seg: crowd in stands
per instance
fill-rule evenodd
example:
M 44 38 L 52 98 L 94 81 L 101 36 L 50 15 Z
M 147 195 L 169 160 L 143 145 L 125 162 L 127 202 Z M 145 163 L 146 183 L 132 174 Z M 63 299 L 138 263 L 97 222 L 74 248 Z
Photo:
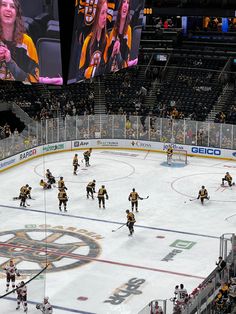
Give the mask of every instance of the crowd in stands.
M 17 129 L 16 127 L 13 131 L 10 125 L 6 122 L 4 125 L 0 125 L 0 139 L 7 138 L 11 136 L 13 136 L 17 137 L 19 134 L 18 130 Z
M 34 120 L 38 121 L 59 116 L 65 116 L 69 115 L 73 116 L 77 115 L 92 114 L 94 113 L 94 92 L 93 83 L 89 82 L 81 83 L 80 86 L 75 85 L 71 86 L 64 86 L 58 89 L 53 89 L 49 90 L 46 86 L 26 86 L 20 83 L 1 82 L 0 96 L 2 102 L 8 102 L 16 104 L 31 116 Z

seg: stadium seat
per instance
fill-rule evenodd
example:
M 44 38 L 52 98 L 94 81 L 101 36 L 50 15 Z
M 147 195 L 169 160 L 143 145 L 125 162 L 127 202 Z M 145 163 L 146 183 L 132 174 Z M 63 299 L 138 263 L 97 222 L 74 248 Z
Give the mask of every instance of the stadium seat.
M 53 0 L 52 3 L 51 13 L 52 19 L 49 20 L 47 24 L 46 36 L 51 38 L 55 38 L 59 39 L 60 37 L 60 32 L 59 19 L 59 15 L 58 0 Z
M 130 59 L 132 60 L 136 58 L 137 58 L 138 54 L 139 44 L 139 38 L 141 37 L 141 33 L 142 29 L 141 27 L 137 27 L 133 29 L 132 36 L 132 47 L 130 55 Z
M 39 64 L 40 76 L 43 77 L 58 77 L 62 76 L 61 53 L 61 47 L 60 40 L 56 39 L 48 38 L 40 38 L 37 42 L 37 48 L 39 59 Z
M 38 38 L 44 36 L 46 28 L 47 23 L 49 19 L 49 14 L 45 11 L 44 4 L 43 0 L 31 1 L 33 0 L 20 0 L 22 11 L 22 13 L 26 29 L 29 34 L 36 43 Z

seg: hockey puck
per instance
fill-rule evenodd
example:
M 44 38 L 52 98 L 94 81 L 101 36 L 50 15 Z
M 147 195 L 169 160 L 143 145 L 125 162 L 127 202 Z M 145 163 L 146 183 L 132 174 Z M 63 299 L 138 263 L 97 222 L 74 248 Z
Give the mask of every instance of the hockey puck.
M 84 301 L 88 300 L 88 298 L 83 296 L 81 296 L 76 299 L 80 301 Z
M 156 238 L 163 239 L 166 237 L 164 236 L 159 235 L 161 236 L 156 236 Z

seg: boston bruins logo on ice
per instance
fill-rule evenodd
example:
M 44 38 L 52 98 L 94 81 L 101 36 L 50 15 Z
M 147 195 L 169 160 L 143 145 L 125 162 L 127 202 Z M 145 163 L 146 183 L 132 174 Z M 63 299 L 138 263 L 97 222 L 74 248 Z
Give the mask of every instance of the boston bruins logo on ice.
M 53 227 L 49 225 L 42 225 L 38 226 L 34 225 L 27 225 L 25 229 L 22 229 L 0 232 L 0 257 L 7 258 L 8 260 L 0 264 L 0 269 L 3 269 L 10 259 L 13 259 L 15 263 L 22 273 L 37 273 L 48 264 L 47 272 L 53 272 L 75 268 L 89 263 L 100 255 L 101 251 L 101 246 L 95 241 L 103 238 L 99 235 L 84 229 L 80 229 L 69 227 L 57 226 Z

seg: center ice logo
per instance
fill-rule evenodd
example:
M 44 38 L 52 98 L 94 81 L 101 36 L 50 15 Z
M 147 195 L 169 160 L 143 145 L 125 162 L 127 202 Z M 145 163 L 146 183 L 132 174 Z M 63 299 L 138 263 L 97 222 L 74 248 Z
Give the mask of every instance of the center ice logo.
M 93 239 L 85 234 L 64 230 L 49 228 L 45 229 L 39 228 L 26 228 L 28 229 L 23 229 L 0 232 L 0 257 L 9 258 L 4 263 L 0 264 L 0 268 L 3 269 L 10 259 L 14 259 L 15 263 L 22 274 L 27 273 L 37 273 L 48 264 L 47 272 L 55 272 L 75 268 L 90 263 L 92 259 L 97 257 L 101 254 L 101 249 L 98 243 Z M 68 265 L 68 258 L 71 261 Z M 23 263 L 21 268 L 22 261 Z

